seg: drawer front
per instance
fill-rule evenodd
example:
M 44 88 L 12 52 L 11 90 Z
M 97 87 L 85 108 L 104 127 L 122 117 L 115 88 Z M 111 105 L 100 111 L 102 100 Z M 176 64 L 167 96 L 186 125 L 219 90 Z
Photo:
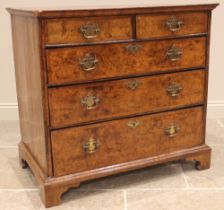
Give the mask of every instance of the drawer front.
M 208 29 L 207 28 L 207 12 L 192 12 L 190 13 L 173 13 L 165 15 L 140 15 L 136 17 L 136 28 L 137 38 L 141 39 L 145 39 L 162 37 L 169 36 L 190 35 L 195 34 L 206 33 Z
M 88 18 L 60 19 L 46 20 L 46 44 L 59 44 L 80 43 L 85 43 L 106 41 L 117 40 L 126 40 L 132 38 L 132 26 L 131 17 L 101 17 L 97 18 Z
M 181 110 L 174 112 L 170 112 L 128 119 L 95 124 L 87 126 L 78 127 L 51 132 L 52 149 L 54 169 L 54 175 L 59 176 L 93 169 L 108 166 L 115 164 L 168 153 L 197 146 L 203 143 L 203 139 L 202 135 L 203 129 L 203 108 L 194 108 L 192 109 Z
M 49 99 L 50 111 L 51 127 L 57 127 L 105 119 L 141 113 L 164 110 L 177 107 L 202 103 L 204 99 L 204 90 L 205 70 L 198 70 L 196 71 L 168 74 L 157 76 L 119 80 L 108 82 L 102 82 L 98 83 L 73 86 L 69 86 L 58 88 L 53 88 L 49 89 Z
M 204 68 L 205 66 L 206 38 L 202 37 L 200 38 L 184 39 L 134 43 L 116 44 L 80 47 L 60 49 L 47 50 L 48 72 L 48 80 L 50 84 L 57 84 L 72 83 L 118 77 L 122 77 L 130 75 L 138 75 L 150 73 L 169 71 L 174 71 L 179 69 L 198 68 Z

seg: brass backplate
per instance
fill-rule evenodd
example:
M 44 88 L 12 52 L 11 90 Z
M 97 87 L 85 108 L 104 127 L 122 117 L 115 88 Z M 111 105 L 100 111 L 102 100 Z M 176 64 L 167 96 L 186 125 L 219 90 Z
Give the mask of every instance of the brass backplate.
M 91 94 L 89 94 L 81 100 L 81 104 L 86 107 L 87 110 L 89 110 L 97 108 L 98 104 L 99 104 L 100 100 L 99 98 Z
M 80 33 L 84 35 L 83 36 L 87 39 L 91 39 L 96 38 L 96 36 L 100 33 L 100 29 L 98 25 L 99 24 L 86 24 L 88 25 L 81 26 L 80 29 Z
M 95 153 L 97 150 L 99 146 L 99 141 L 94 139 L 95 138 L 90 137 L 90 138 L 83 146 L 84 151 L 88 153 L 89 154 Z

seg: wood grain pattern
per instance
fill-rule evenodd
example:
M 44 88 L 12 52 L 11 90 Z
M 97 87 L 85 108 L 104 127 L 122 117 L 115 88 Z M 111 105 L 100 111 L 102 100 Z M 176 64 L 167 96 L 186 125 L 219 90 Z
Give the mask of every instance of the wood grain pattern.
M 170 12 L 167 14 L 152 14 L 140 15 L 136 17 L 136 24 L 137 38 L 142 39 L 155 38 L 163 36 L 168 36 L 187 35 L 194 34 L 207 33 L 207 12 L 205 11 L 203 12 L 194 12 L 182 13 L 184 12 L 174 13 Z M 173 17 L 177 18 L 177 20 L 180 20 L 184 23 L 180 26 L 180 30 L 173 32 L 166 26 L 166 22 L 172 18 Z
M 40 192 L 42 201 L 45 207 L 49 207 L 61 204 L 61 195 L 67 190 L 73 187 L 78 187 L 80 183 L 89 180 L 91 180 L 115 174 L 122 173 L 129 171 L 151 166 L 158 164 L 165 163 L 172 161 L 183 160 L 190 160 L 196 161 L 197 164 L 205 165 L 209 162 L 209 158 L 211 153 L 211 149 L 205 144 L 198 146 L 190 148 L 177 151 L 164 155 L 160 155 L 136 160 L 122 163 L 111 166 L 90 170 L 78 173 L 71 174 L 63 176 L 55 177 L 49 177 L 45 180 L 41 178 L 40 169 L 39 165 L 34 158 L 23 142 L 21 142 L 20 146 L 20 150 L 22 153 L 23 159 L 27 161 L 33 172 L 40 184 Z
M 203 68 L 205 65 L 206 41 L 205 36 L 200 38 L 158 41 L 118 44 L 110 44 L 106 46 L 101 45 L 69 48 L 47 50 L 48 74 L 48 80 L 49 84 L 56 84 L 73 83 L 87 81 L 91 81 L 99 79 L 116 77 L 118 76 L 123 77 L 131 75 L 161 72 L 169 70 L 173 71 L 181 69 L 194 68 Z M 87 53 L 89 53 L 97 58 L 98 62 L 95 69 L 89 72 L 84 71 L 80 66 L 80 60 L 84 58 Z M 179 61 L 170 61 L 166 56 L 167 51 L 172 48 L 172 46 L 179 48 L 183 53 Z M 140 49 L 135 53 L 128 52 L 127 47 L 131 45 L 141 45 Z
M 82 182 L 115 174 L 176 160 L 187 160 L 194 161 L 198 170 L 210 168 L 211 150 L 205 143 L 205 128 L 208 81 L 211 10 L 215 8 L 217 4 L 208 5 L 159 7 L 119 9 L 90 9 L 50 10 L 8 9 L 12 17 L 12 25 L 16 71 L 16 76 L 19 108 L 21 123 L 22 140 L 19 145 L 19 157 L 22 162 L 22 166 L 30 166 L 40 186 L 40 192 L 42 200 L 45 206 L 50 207 L 61 203 L 61 195 L 71 187 L 78 187 Z M 77 23 L 96 21 L 102 21 L 102 37 L 92 42 L 84 42 L 75 35 L 79 27 Z M 166 35 L 163 23 L 165 17 L 176 14 L 184 20 L 180 32 Z M 90 51 L 98 56 L 99 62 L 94 70 L 88 73 L 79 68 L 80 58 Z M 100 99 L 97 109 L 87 110 L 79 101 L 89 93 L 94 94 Z M 165 52 L 173 46 L 184 51 L 179 61 L 173 62 L 167 60 Z M 136 40 L 135 15 L 144 19 L 140 24 L 151 24 L 151 27 L 139 28 L 147 40 Z M 89 155 L 83 149 L 90 137 L 98 140 L 99 144 L 95 153 Z M 180 84 L 183 88 L 178 96 L 174 97 L 169 96 L 166 89 L 173 82 Z M 164 129 L 174 124 L 180 128 L 175 136 L 171 138 L 165 135 Z M 137 44 L 143 46 L 135 53 L 127 53 L 127 46 L 131 44 Z M 140 85 L 132 90 L 127 87 L 129 82 L 138 81 Z M 154 32 L 158 37 L 149 38 Z M 158 29 L 151 22 L 158 23 Z M 121 27 L 124 20 L 126 27 Z M 176 129 L 171 126 L 170 132 Z M 50 155 L 53 150 L 54 158 Z M 51 126 L 49 123 L 51 117 Z M 71 128 L 62 128 L 67 126 Z
M 116 16 L 118 17 L 107 17 L 106 19 L 102 17 L 88 18 L 74 19 L 76 18 L 66 19 L 56 19 L 46 20 L 46 43 L 50 44 L 73 43 L 88 43 L 100 41 L 121 40 L 126 40 L 132 38 L 132 32 L 131 17 L 126 16 L 122 17 Z M 87 40 L 80 32 L 80 27 L 88 25 L 89 24 L 98 25 L 100 32 L 95 38 Z
M 42 84 L 41 77 L 41 67 L 39 45 L 39 27 L 37 19 L 29 18 L 24 17 L 12 16 L 12 28 L 13 42 L 15 62 L 17 95 L 18 100 L 20 121 L 21 133 L 21 139 L 27 146 L 34 156 L 45 173 L 48 174 L 47 161 L 47 152 L 45 134 L 45 126 L 44 121 Z
M 196 108 L 194 109 L 184 110 L 156 115 L 152 115 L 141 117 L 98 124 L 76 128 L 66 129 L 58 131 L 54 131 L 51 133 L 54 170 L 54 176 L 60 176 L 106 166 L 131 161 L 142 158 L 170 153 L 179 150 L 197 146 L 203 143 L 202 136 L 202 124 L 203 108 Z M 83 149 L 83 144 L 90 138 L 94 138 L 99 141 L 100 145 L 96 152 L 93 154 L 86 153 Z M 165 136 L 164 129 L 174 123 L 180 127 L 180 132 L 174 137 Z M 129 128 L 126 124 L 132 120 L 135 120 L 141 122 L 139 126 L 135 128 Z
M 204 88 L 205 70 L 198 70 L 198 71 L 178 73 L 158 76 L 138 78 L 136 79 L 127 79 L 123 80 L 76 86 L 71 86 L 59 88 L 53 88 L 49 90 L 49 97 L 51 125 L 53 127 L 58 127 L 82 122 L 86 122 L 103 119 L 108 119 L 121 116 L 126 116 L 133 114 L 155 111 L 174 108 L 185 105 L 189 105 L 203 103 L 204 95 Z M 81 104 L 81 100 L 89 94 L 98 97 L 100 101 L 98 107 L 91 110 L 87 110 L 86 107 Z M 167 87 L 173 83 L 177 83 L 181 85 L 183 89 L 179 96 L 171 97 L 167 92 Z M 127 87 L 129 82 L 135 80 L 139 83 L 139 87 L 134 90 L 132 90 Z
M 42 18 L 56 18 L 81 17 L 92 16 L 90 17 L 97 16 L 108 16 L 142 14 L 150 13 L 173 12 L 178 12 L 183 11 L 181 12 L 192 11 L 210 11 L 216 8 L 219 4 L 217 3 L 193 5 L 184 5 L 170 6 L 166 5 L 162 6 L 152 6 L 151 3 L 147 6 L 141 7 L 130 7 L 134 5 L 131 5 L 129 8 L 120 6 L 115 8 L 106 6 L 105 7 L 101 6 L 101 8 L 95 6 L 75 7 L 68 7 L 63 9 L 62 7 L 58 8 L 36 8 L 38 7 L 32 8 L 10 8 L 6 9 L 12 14 L 15 14 L 23 16 L 32 16 Z

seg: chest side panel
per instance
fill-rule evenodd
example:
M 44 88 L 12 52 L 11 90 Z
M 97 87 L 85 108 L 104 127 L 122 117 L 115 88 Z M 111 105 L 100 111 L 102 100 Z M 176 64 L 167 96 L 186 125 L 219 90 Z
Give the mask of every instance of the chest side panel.
M 12 15 L 12 21 L 13 43 L 15 63 L 16 75 L 16 82 L 19 110 L 21 133 L 22 142 L 26 145 L 28 149 L 32 154 L 46 175 L 47 173 L 47 153 L 45 137 L 44 112 L 43 99 L 42 85 L 41 76 L 41 66 L 39 44 L 39 23 L 37 19 L 20 16 Z

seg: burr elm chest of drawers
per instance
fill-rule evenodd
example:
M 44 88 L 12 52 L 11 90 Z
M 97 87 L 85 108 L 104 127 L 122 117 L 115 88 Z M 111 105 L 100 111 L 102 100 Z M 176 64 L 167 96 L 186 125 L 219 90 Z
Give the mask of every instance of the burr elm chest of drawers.
M 16 73 L 16 78 L 22 138 L 19 148 L 20 160 L 23 167 L 29 165 L 40 185 L 42 199 L 46 207 L 60 204 L 60 195 L 72 187 L 78 187 L 81 182 L 166 162 L 179 160 L 194 161 L 198 169 L 207 169 L 210 165 L 211 150 L 205 143 L 205 130 L 208 78 L 211 12 L 217 4 L 204 5 L 118 9 L 64 10 L 47 10 L 43 11 L 12 9 L 7 9 L 11 13 Z

